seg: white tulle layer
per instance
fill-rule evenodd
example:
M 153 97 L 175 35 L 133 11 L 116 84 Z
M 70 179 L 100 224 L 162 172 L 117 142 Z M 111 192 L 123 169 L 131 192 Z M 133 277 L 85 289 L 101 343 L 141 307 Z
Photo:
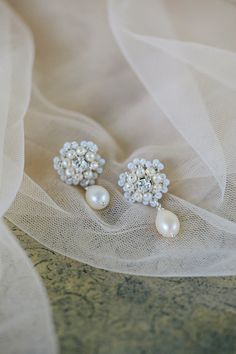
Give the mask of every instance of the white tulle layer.
M 31 91 L 31 77 L 33 58 L 33 43 L 29 31 L 4 3 L 0 1 L 0 352 L 6 354 L 43 354 L 53 354 L 57 352 L 57 345 L 48 300 L 41 282 L 24 252 L 10 233 L 4 223 L 3 216 L 11 204 L 20 186 L 23 174 L 24 158 L 24 136 L 23 119 L 28 107 Z
M 202 1 L 112 1 L 108 2 L 72 1 L 68 7 L 66 1 L 51 1 L 44 7 L 44 1 L 10 1 L 33 33 L 36 50 L 32 84 L 32 96 L 25 120 L 25 177 L 15 200 L 7 215 L 12 222 L 49 248 L 83 262 L 114 271 L 155 276 L 166 276 L 227 275 L 236 273 L 236 202 L 235 178 L 236 166 L 235 114 L 236 102 L 236 62 L 234 33 L 236 20 L 236 7 L 233 2 L 212 0 Z M 146 158 L 158 158 L 166 164 L 166 171 L 171 182 L 170 194 L 163 200 L 163 205 L 177 214 L 181 222 L 181 235 L 173 241 L 158 237 L 155 227 L 155 210 L 139 205 L 130 205 L 125 201 L 117 184 L 117 178 L 129 159 L 142 156 Z M 52 159 L 64 141 L 90 139 L 96 142 L 107 161 L 105 172 L 98 182 L 111 192 L 111 203 L 109 208 L 100 212 L 92 211 L 85 202 L 83 190 L 63 184 L 52 169 Z M 15 82 L 25 90 L 29 85 L 29 76 L 23 75 Z M 33 49 L 29 48 L 20 72 L 26 68 Z M 19 110 L 19 99 L 11 101 L 13 109 Z M 22 150 L 23 140 L 18 138 L 17 153 Z M 16 151 L 10 157 L 15 158 Z
M 0 216 L 4 215 L 16 225 L 40 242 L 53 250 L 83 262 L 113 271 L 154 276 L 203 276 L 236 274 L 236 118 L 236 56 L 235 51 L 236 1 L 208 0 L 162 0 L 125 0 L 95 1 L 75 0 L 69 1 L 11 0 L 8 5 L 0 1 Z M 55 353 L 56 344 L 47 300 L 37 276 L 13 237 L 0 222 L 1 266 L 0 341 L 13 354 L 17 342 L 18 353 Z M 163 205 L 178 215 L 181 222 L 181 232 L 178 238 L 171 240 L 158 237 L 155 225 L 155 210 L 144 206 L 128 204 L 117 186 L 118 175 L 133 157 L 158 158 L 164 162 L 171 185 L 170 192 L 163 201 Z M 85 202 L 83 190 L 63 184 L 52 169 L 52 159 L 64 141 L 91 139 L 98 144 L 107 164 L 99 183 L 107 188 L 111 195 L 111 207 L 99 212 L 92 211 Z M 13 334 L 16 340 L 9 344 Z M 35 60 L 32 66 L 35 47 Z

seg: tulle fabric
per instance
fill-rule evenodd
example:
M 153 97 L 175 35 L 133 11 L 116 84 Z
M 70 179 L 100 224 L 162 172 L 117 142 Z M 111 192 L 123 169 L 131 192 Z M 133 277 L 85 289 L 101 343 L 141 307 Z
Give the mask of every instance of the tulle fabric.
M 11 4 L 32 31 L 36 50 L 30 105 L 25 118 L 25 171 L 23 181 L 14 202 L 6 216 L 17 226 L 48 247 L 60 253 L 96 267 L 108 269 L 112 271 L 153 276 L 194 276 L 231 275 L 236 273 L 236 202 L 235 177 L 236 163 L 235 117 L 236 105 L 236 62 L 235 47 L 236 7 L 233 1 L 209 0 L 200 1 L 112 0 L 108 2 L 51 0 L 45 7 L 45 1 L 27 0 L 18 1 L 10 0 Z M 125 201 L 117 184 L 118 175 L 134 157 L 159 158 L 166 166 L 166 172 L 171 182 L 170 192 L 163 199 L 163 206 L 177 214 L 181 222 L 181 231 L 179 237 L 170 240 L 159 237 L 154 224 L 156 211 L 148 207 L 132 204 Z M 96 142 L 107 162 L 104 173 L 98 182 L 107 188 L 111 195 L 111 207 L 99 212 L 91 210 L 84 200 L 84 190 L 63 184 L 58 178 L 52 167 L 52 159 L 65 141 L 78 141 L 88 139 Z M 21 77 L 21 86 L 27 85 L 27 77 Z M 22 141 L 19 141 L 17 151 L 22 148 Z M 13 107 L 19 107 L 16 100 Z
M 39 0 L 9 0 L 9 5 L 0 1 L 0 243 L 0 347 L 2 353 L 57 353 L 57 346 L 48 301 L 41 283 L 30 262 L 4 224 L 3 215 L 42 244 L 62 254 L 97 267 L 119 272 L 152 276 L 205 276 L 236 275 L 236 247 L 236 138 L 236 62 L 235 47 L 236 1 L 208 0 L 162 0 L 112 0 L 108 1 L 60 0 L 43 1 Z M 158 158 L 164 162 L 171 185 L 170 191 L 163 200 L 163 206 L 177 214 L 181 222 L 180 236 L 170 240 L 159 237 L 154 224 L 156 210 L 126 202 L 117 184 L 118 175 L 133 157 Z M 62 184 L 52 167 L 52 159 L 64 142 L 84 139 L 94 140 L 108 163 L 99 183 L 107 188 L 112 196 L 109 208 L 98 212 L 91 210 L 85 201 L 83 189 Z
M 31 75 L 33 59 L 33 43 L 29 31 L 4 3 L 0 2 L 0 352 L 6 354 L 43 354 L 53 354 L 57 352 L 57 345 L 47 296 L 37 274 L 23 251 L 4 223 L 3 215 L 11 204 L 20 186 L 23 174 L 24 154 L 24 140 L 23 119 L 28 107 L 31 90 Z

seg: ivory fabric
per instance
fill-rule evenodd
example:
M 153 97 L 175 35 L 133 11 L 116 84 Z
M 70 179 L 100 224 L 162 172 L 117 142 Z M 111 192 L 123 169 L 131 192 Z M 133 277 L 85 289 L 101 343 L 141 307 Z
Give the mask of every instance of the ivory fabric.
M 236 40 L 236 2 L 232 0 L 111 0 L 107 1 L 79 0 L 9 0 L 0 2 L 0 125 L 0 212 L 21 229 L 49 248 L 62 254 L 97 267 L 117 272 L 153 276 L 219 276 L 236 274 L 236 137 Z M 126 202 L 117 183 L 118 175 L 126 168 L 127 162 L 135 157 L 158 158 L 166 165 L 165 171 L 171 182 L 170 191 L 163 199 L 163 206 L 177 214 L 182 225 L 179 237 L 170 240 L 159 237 L 155 227 L 155 209 Z M 52 159 L 65 141 L 94 140 L 107 162 L 103 175 L 99 179 L 99 184 L 107 188 L 112 196 L 109 208 L 98 212 L 91 209 L 85 201 L 82 188 L 69 186 L 61 182 L 52 167 Z M 29 285 L 39 291 L 35 298 L 46 309 L 44 314 L 50 330 L 48 352 L 57 349 L 46 297 L 35 273 L 14 239 L 1 224 L 1 284 L 15 279 L 16 274 L 6 280 L 5 271 L 11 264 L 18 264 L 17 255 L 19 250 L 23 273 L 27 263 L 28 276 L 35 280 Z
M 11 204 L 20 186 L 23 174 L 24 156 L 24 129 L 23 120 L 28 107 L 31 91 L 31 87 L 33 55 L 33 42 L 29 31 L 22 22 L 4 3 L 0 1 L 0 352 L 6 354 L 40 354 L 44 353 L 49 354 L 57 353 L 57 340 L 55 335 L 47 296 L 39 278 L 32 265 L 16 240 L 4 224 L 3 215 Z

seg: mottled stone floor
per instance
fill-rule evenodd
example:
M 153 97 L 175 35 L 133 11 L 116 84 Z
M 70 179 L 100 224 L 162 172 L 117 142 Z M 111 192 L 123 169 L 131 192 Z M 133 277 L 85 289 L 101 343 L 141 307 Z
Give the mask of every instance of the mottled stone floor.
M 48 292 L 52 307 L 57 331 L 60 342 L 62 354 L 193 354 L 236 354 L 236 277 L 216 278 L 149 278 L 116 274 L 90 267 L 57 254 L 47 249 L 22 232 L 11 226 L 42 278 Z

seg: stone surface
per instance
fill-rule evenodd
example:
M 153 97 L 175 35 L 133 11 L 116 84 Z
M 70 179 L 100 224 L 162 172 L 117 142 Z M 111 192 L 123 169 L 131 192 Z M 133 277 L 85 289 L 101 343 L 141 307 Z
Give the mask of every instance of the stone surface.
M 20 241 L 43 280 L 51 302 L 62 354 L 193 354 L 236 354 L 235 330 L 236 326 L 236 277 L 216 278 L 151 278 L 116 274 L 90 267 L 57 254 L 47 249 L 10 224 L 11 228 Z

